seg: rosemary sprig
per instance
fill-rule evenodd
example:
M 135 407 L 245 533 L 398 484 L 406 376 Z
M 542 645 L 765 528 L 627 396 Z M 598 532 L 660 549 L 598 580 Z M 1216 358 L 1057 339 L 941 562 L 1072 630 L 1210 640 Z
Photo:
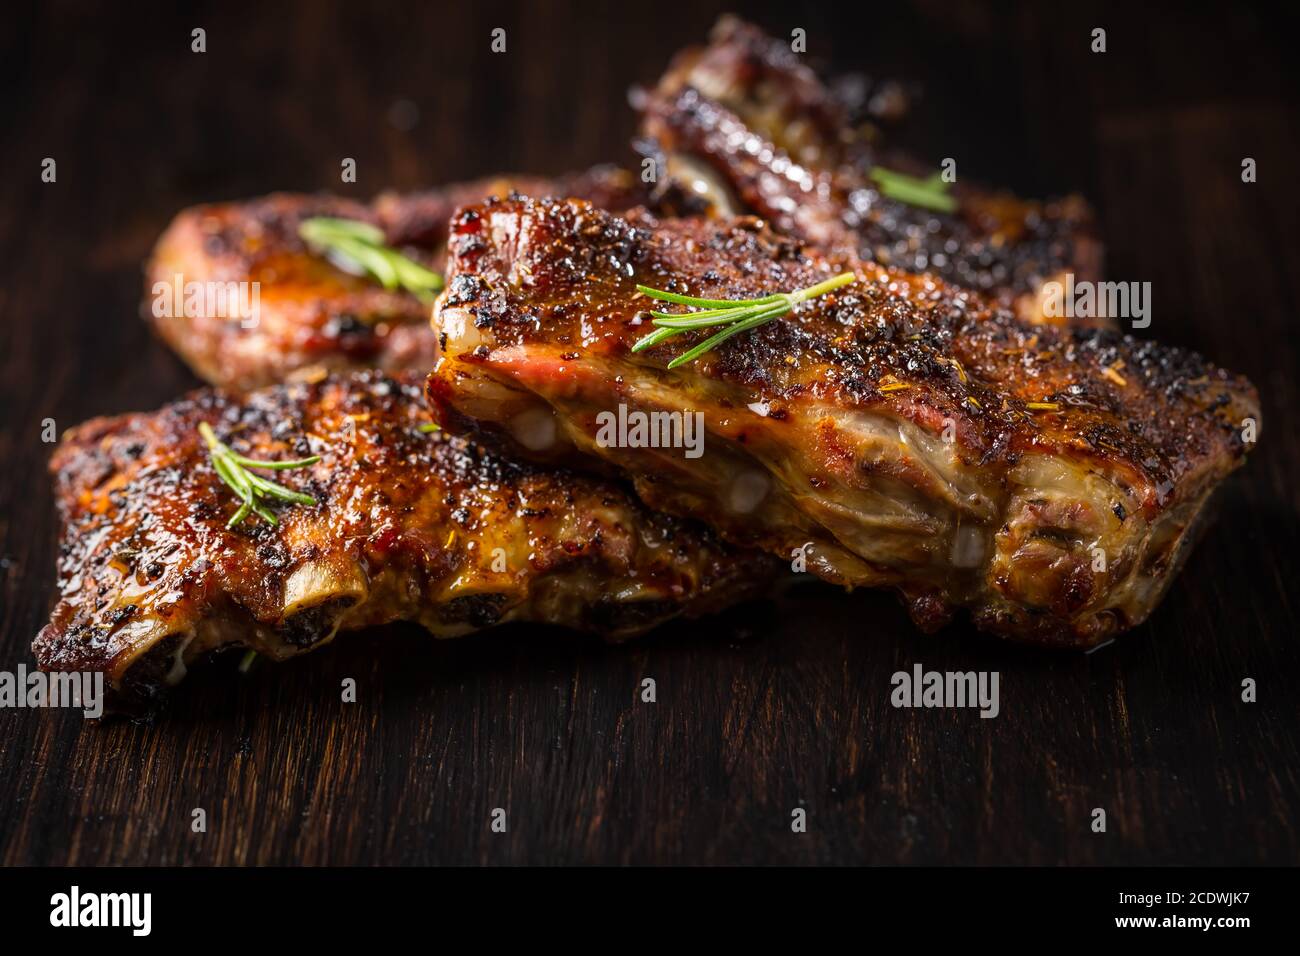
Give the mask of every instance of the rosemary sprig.
M 256 514 L 272 525 L 278 524 L 276 517 L 262 502 L 268 498 L 296 504 L 313 505 L 317 502 L 313 497 L 295 491 L 251 473 L 248 468 L 283 470 L 308 466 L 321 461 L 320 456 L 316 455 L 300 459 L 284 461 L 261 461 L 248 458 L 236 453 L 218 439 L 209 424 L 202 421 L 197 428 L 208 446 L 212 464 L 221 480 L 240 497 L 242 504 L 225 526 L 230 529 L 242 522 L 251 512 Z
M 400 287 L 412 293 L 425 302 L 430 302 L 443 286 L 442 277 L 384 244 L 384 234 L 379 228 L 364 222 L 339 218 L 318 217 L 305 220 L 300 224 L 299 233 L 304 241 L 323 252 L 341 266 L 352 271 L 368 273 L 389 290 Z
M 908 204 L 944 213 L 953 213 L 957 208 L 957 200 L 947 193 L 951 183 L 944 181 L 941 174 L 936 173 L 925 180 L 875 165 L 870 172 L 871 179 L 876 182 L 883 195 Z
M 781 317 L 804 301 L 817 297 L 855 281 L 855 272 L 845 272 L 809 287 L 788 293 L 777 293 L 753 299 L 721 300 L 687 296 L 637 285 L 638 292 L 654 299 L 696 308 L 702 311 L 681 313 L 651 312 L 656 330 L 634 344 L 631 351 L 638 352 L 654 346 L 667 339 L 693 329 L 722 326 L 721 330 L 668 363 L 668 368 L 672 369 L 688 363 L 711 351 L 727 339 Z

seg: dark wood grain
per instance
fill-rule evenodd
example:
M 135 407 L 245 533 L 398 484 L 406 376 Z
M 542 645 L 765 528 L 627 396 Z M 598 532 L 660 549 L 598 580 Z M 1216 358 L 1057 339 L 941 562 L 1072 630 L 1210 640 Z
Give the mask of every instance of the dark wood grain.
M 807 28 L 811 53 L 842 67 L 916 78 L 927 90 L 907 138 L 927 154 L 958 156 L 962 171 L 1033 193 L 1082 189 L 1101 209 L 1112 277 L 1154 283 L 1153 337 L 1198 348 L 1258 383 L 1266 406 L 1260 450 L 1223 493 L 1219 516 L 1152 622 L 1092 656 L 1055 655 L 999 646 L 958 625 L 934 637 L 917 636 L 891 597 L 805 585 L 779 598 L 617 648 L 542 628 L 518 628 L 444 644 L 404 627 L 347 637 L 331 651 L 239 678 L 230 659 L 197 673 L 155 723 L 90 726 L 69 712 L 0 711 L 0 859 L 2 863 L 1294 863 L 1300 860 L 1300 729 L 1297 725 L 1298 365 L 1294 337 L 1300 272 L 1293 23 L 1266 12 L 1117 3 L 1062 12 L 1055 5 L 919 2 L 866 11 L 771 2 L 751 12 L 773 31 Z M 629 156 L 628 84 L 653 80 L 674 48 L 701 38 L 722 6 L 708 0 L 679 5 L 411 4 L 204 5 L 191 14 L 44 6 L 2 33 L 0 268 L 0 670 L 23 662 L 52 602 L 55 525 L 39 429 L 48 416 L 62 429 L 94 414 L 154 407 L 195 384 L 137 320 L 141 264 L 153 239 L 180 206 L 278 189 L 339 189 L 359 197 L 510 168 L 544 173 Z M 889 675 L 920 660 L 927 668 L 999 670 L 1002 715 L 891 708 Z M 419 126 L 401 133 L 386 117 L 401 98 L 419 105 Z M 341 157 L 358 159 L 359 184 L 338 186 Z M 1108 28 L 1109 53 L 1088 53 L 1088 30 Z M 191 27 L 208 29 L 208 53 L 189 53 Z M 1241 157 L 1258 159 L 1259 183 L 1240 183 Z M 508 28 L 508 53 L 490 53 L 488 32 Z M 39 183 L 42 157 L 58 159 L 58 183 Z M 342 678 L 358 680 L 359 703 L 339 702 Z M 641 678 L 656 678 L 658 703 L 637 700 Z M 1108 833 L 1089 832 L 1091 808 L 1107 809 Z M 790 833 L 792 808 L 807 808 L 809 832 Z M 508 810 L 508 833 L 489 832 L 492 808 Z M 1258 704 L 1239 700 L 1244 677 L 1259 681 Z M 190 832 L 195 807 L 209 813 L 207 834 Z

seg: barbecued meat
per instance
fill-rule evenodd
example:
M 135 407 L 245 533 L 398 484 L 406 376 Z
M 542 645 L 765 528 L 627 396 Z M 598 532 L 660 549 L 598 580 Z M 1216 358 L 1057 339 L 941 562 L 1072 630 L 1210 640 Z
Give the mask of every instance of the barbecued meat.
M 369 277 L 349 274 L 305 247 L 297 232 L 302 221 L 315 215 L 355 219 L 382 227 L 387 243 L 427 266 L 440 270 L 447 222 L 458 205 L 522 188 L 536 195 L 578 195 L 615 210 L 627 209 L 644 199 L 635 176 L 608 166 L 550 180 L 537 177 L 499 177 L 406 195 L 383 194 L 371 206 L 338 197 L 278 194 L 250 201 L 199 206 L 181 212 L 159 240 L 148 268 L 144 314 L 161 336 L 202 379 L 227 388 L 246 389 L 277 383 L 299 372 L 364 368 L 428 371 L 436 356 L 436 344 L 429 328 L 429 305 L 403 290 L 388 291 Z
M 955 213 L 936 212 L 886 196 L 870 175 L 875 166 L 922 177 L 938 171 L 908 157 L 879 151 L 849 120 L 844 108 L 785 42 L 772 39 L 753 26 L 727 16 L 716 27 L 709 47 L 681 52 L 655 91 L 640 96 L 648 150 L 660 156 L 666 172 L 663 188 L 711 197 L 724 213 L 755 212 L 786 233 L 831 249 L 853 250 L 865 259 L 915 272 L 933 271 L 948 281 L 998 297 L 1027 320 L 1063 324 L 1068 320 L 1045 314 L 1045 284 L 1073 273 L 1076 282 L 1097 280 L 1101 271 L 1101 247 L 1094 236 L 1092 212 L 1078 196 L 1039 204 L 966 184 L 960 175 L 950 194 L 959 202 Z
M 518 199 L 468 208 L 452 222 L 447 287 L 434 311 L 443 353 L 428 386 L 439 415 L 454 428 L 472 424 L 544 461 L 591 455 L 632 478 L 641 497 L 654 508 L 705 519 L 731 541 L 797 559 L 832 582 L 897 587 L 923 626 L 940 624 L 957 606 L 969 607 L 980 627 L 1015 639 L 1086 646 L 1145 619 L 1167 584 L 1210 490 L 1244 459 L 1243 420 L 1259 417 L 1257 396 L 1250 384 L 1191 353 L 1103 330 L 1073 330 L 1027 324 L 966 290 L 800 245 L 752 219 L 656 221 L 645 213 L 624 220 L 583 203 Z M 638 354 L 629 348 L 651 329 L 637 284 L 717 300 L 803 289 L 846 269 L 858 280 L 736 338 L 694 363 L 669 371 L 668 361 L 708 333 L 692 332 Z M 704 453 L 694 459 L 675 447 L 640 447 L 631 430 L 618 442 L 603 428 L 622 405 L 629 413 L 703 413 Z
M 404 290 L 388 290 L 367 277 L 350 275 L 307 249 L 297 233 L 302 220 L 320 215 L 378 223 L 369 207 L 342 198 L 278 194 L 253 201 L 202 206 L 181 212 L 161 238 L 147 269 L 147 297 L 142 309 L 162 339 L 205 381 L 243 390 L 283 380 L 299 370 L 374 367 L 390 371 L 431 365 L 437 346 L 427 333 L 428 306 Z M 206 295 L 190 309 L 174 307 L 174 289 L 188 287 Z M 242 302 L 244 310 L 207 302 L 206 290 L 228 282 L 227 302 Z M 407 250 L 412 258 L 429 265 L 433 252 Z
M 675 56 L 655 93 L 673 94 L 689 86 L 735 115 L 751 132 L 777 148 L 793 162 L 819 168 L 835 168 L 872 151 L 875 132 L 854 122 L 849 105 L 807 63 L 806 58 L 793 52 L 789 42 L 769 36 L 759 28 L 731 15 L 723 16 L 713 28 L 708 46 L 686 48 Z M 644 109 L 646 91 L 636 90 L 632 99 Z
M 385 192 L 375 199 L 374 210 L 387 235 L 388 243 L 397 246 L 411 246 L 438 251 L 434 266 L 441 268 L 448 223 L 458 207 L 480 201 L 489 196 L 507 196 L 513 193 L 535 196 L 571 196 L 586 199 L 598 207 L 616 212 L 626 211 L 646 203 L 649 197 L 646 185 L 629 171 L 614 166 L 600 165 L 586 170 L 557 177 L 506 175 L 412 193 Z
M 197 657 L 216 648 L 239 644 L 279 661 L 326 644 L 337 632 L 395 620 L 415 621 L 440 637 L 457 636 L 501 622 L 523 620 L 565 625 L 617 639 L 636 634 L 679 614 L 700 614 L 733 602 L 770 583 L 773 565 L 763 557 L 729 548 L 695 525 L 648 511 L 619 486 L 592 478 L 514 463 L 464 440 L 418 430 L 428 419 L 419 376 L 397 381 L 372 371 L 261 390 L 241 399 L 221 391 L 201 390 L 156 412 L 93 420 L 65 436 L 51 463 L 64 526 L 59 567 L 61 599 L 33 648 L 43 669 L 101 671 L 119 692 L 145 695 L 180 678 Z M 318 500 L 317 506 L 283 506 L 274 527 L 254 517 L 230 530 L 226 526 L 239 501 L 217 476 L 196 427 L 205 421 L 237 452 L 263 460 L 321 455 L 314 467 L 275 473 L 279 481 Z

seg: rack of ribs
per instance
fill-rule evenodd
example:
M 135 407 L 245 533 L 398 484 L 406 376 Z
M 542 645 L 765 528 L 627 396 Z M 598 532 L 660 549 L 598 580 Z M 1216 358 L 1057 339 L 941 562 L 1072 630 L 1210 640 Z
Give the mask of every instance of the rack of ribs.
M 239 645 L 279 661 L 325 645 L 339 632 L 397 620 L 417 622 L 438 637 L 458 636 L 506 621 L 540 621 L 622 639 L 680 614 L 701 615 L 760 592 L 772 579 L 776 562 L 725 545 L 705 529 L 642 507 L 628 492 L 608 481 L 511 462 L 466 440 L 420 430 L 428 421 L 420 375 L 397 380 L 373 371 L 269 388 L 240 397 L 219 390 L 203 389 L 154 413 L 96 419 L 69 432 L 51 461 L 63 527 L 59 567 L 60 601 L 33 646 L 38 662 L 47 671 L 102 671 L 121 703 L 147 699 L 181 678 L 194 660 L 209 651 Z M 282 507 L 275 526 L 255 519 L 227 528 L 238 501 L 217 476 L 197 427 L 204 422 L 239 453 L 265 460 L 320 455 L 319 464 L 279 475 L 296 491 L 315 497 L 317 505 Z
M 1259 400 L 1251 384 L 1189 352 L 1105 330 L 1032 325 L 965 289 L 860 260 L 850 252 L 824 253 L 750 218 L 659 221 L 644 211 L 620 218 L 580 201 L 513 199 L 467 207 L 452 221 L 446 287 L 434 309 L 442 353 L 427 388 L 437 415 L 448 428 L 471 428 L 542 462 L 592 462 L 628 477 L 652 508 L 705 520 L 735 545 L 765 549 L 839 584 L 891 587 L 902 594 L 919 626 L 934 628 L 965 607 L 980 627 L 1009 639 L 1088 647 L 1146 619 L 1170 581 L 1213 488 L 1243 461 L 1258 424 Z M 728 341 L 695 362 L 669 370 L 669 360 L 706 336 L 696 331 L 640 352 L 630 349 L 652 329 L 647 310 L 663 306 L 638 293 L 637 285 L 726 301 L 805 288 L 848 270 L 857 280 Z M 703 454 L 601 437 L 609 415 L 703 415 Z
M 434 271 L 441 270 L 447 223 L 458 205 L 520 190 L 534 195 L 577 195 L 611 210 L 626 210 L 645 200 L 638 179 L 614 167 L 599 167 L 554 179 L 507 175 L 410 194 L 384 193 L 369 205 L 330 195 L 276 194 L 249 201 L 204 205 L 181 211 L 160 238 L 146 270 L 146 297 L 141 310 L 163 340 L 205 381 L 227 388 L 250 389 L 321 371 L 376 368 L 389 372 L 430 369 L 437 349 L 429 324 L 429 305 L 402 289 L 389 290 L 367 277 L 350 274 L 307 248 L 298 233 L 303 220 L 317 216 L 353 219 L 382 228 L 386 243 Z M 258 283 L 256 315 L 243 315 L 220 303 L 239 293 L 237 283 Z M 186 296 L 190 282 L 231 290 L 224 299 Z
M 1068 320 L 1048 314 L 1045 286 L 1072 272 L 1076 282 L 1098 280 L 1102 270 L 1102 246 L 1096 238 L 1092 211 L 1079 196 L 1037 203 L 958 180 L 950 192 L 957 209 L 949 213 L 919 207 L 889 196 L 871 176 L 879 167 L 921 177 L 938 171 L 906 155 L 884 151 L 850 121 L 846 108 L 788 45 L 733 17 L 724 17 L 714 29 L 709 46 L 680 52 L 656 88 L 635 97 L 643 113 L 644 151 L 653 154 L 667 174 L 660 188 L 714 198 L 723 213 L 755 212 L 789 235 L 829 248 L 853 250 L 862 258 L 914 272 L 932 271 L 947 281 L 994 296 L 1028 320 L 1064 325 Z M 1110 324 L 1103 316 L 1093 324 Z

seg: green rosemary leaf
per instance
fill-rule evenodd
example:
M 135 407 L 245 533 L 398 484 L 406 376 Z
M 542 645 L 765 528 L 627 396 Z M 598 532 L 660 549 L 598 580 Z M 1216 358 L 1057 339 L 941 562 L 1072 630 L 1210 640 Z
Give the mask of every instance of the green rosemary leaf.
M 882 194 L 901 202 L 943 213 L 954 213 L 958 207 L 956 199 L 947 193 L 951 184 L 943 180 L 939 173 L 924 179 L 915 177 L 876 165 L 870 172 L 871 179 L 876 182 Z
M 754 305 L 777 301 L 781 294 L 779 293 L 759 298 L 751 299 L 724 300 L 706 299 L 660 290 L 638 284 L 636 288 L 641 293 L 649 297 L 678 304 L 709 308 L 710 307 L 731 308 L 743 305 Z
M 352 270 L 369 274 L 387 289 L 402 288 L 429 303 L 443 287 L 443 277 L 384 244 L 384 232 L 373 225 L 353 220 L 325 217 L 306 219 L 300 224 L 299 233 L 304 241 Z
M 218 476 L 241 500 L 241 505 L 228 522 L 226 528 L 234 528 L 253 513 L 272 525 L 278 524 L 275 514 L 262 503 L 265 498 L 294 504 L 311 505 L 318 503 L 312 496 L 296 491 L 252 473 L 247 468 L 279 470 L 309 466 L 322 460 L 317 455 L 287 461 L 269 462 L 252 459 L 237 454 L 219 440 L 208 423 L 202 421 L 197 428 L 208 447 L 210 459 Z
M 806 288 L 787 293 L 777 293 L 752 299 L 722 300 L 688 296 L 637 285 L 638 291 L 650 297 L 701 309 L 700 311 L 675 314 L 651 311 L 652 323 L 656 329 L 633 344 L 631 352 L 640 352 L 691 329 L 720 327 L 719 331 L 671 361 L 667 368 L 673 369 L 690 362 L 711 351 L 727 339 L 783 316 L 801 303 L 856 281 L 855 272 L 845 272 Z
M 671 361 L 667 368 L 673 369 L 690 362 L 712 350 L 731 337 L 773 320 L 788 311 L 786 307 L 779 304 L 731 325 Z

